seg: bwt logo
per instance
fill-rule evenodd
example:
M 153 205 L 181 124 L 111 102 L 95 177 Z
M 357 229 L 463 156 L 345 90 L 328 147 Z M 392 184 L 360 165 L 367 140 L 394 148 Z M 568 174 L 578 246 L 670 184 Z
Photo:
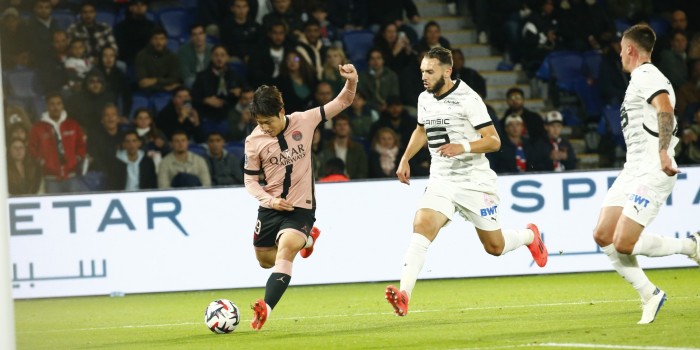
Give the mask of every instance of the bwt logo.
M 629 200 L 635 202 L 633 203 L 641 205 L 646 208 L 650 201 L 646 198 L 639 195 L 633 194 L 632 193 L 629 197 Z
M 147 225 L 148 230 L 154 230 L 156 219 L 162 219 L 158 222 L 168 221 L 178 229 L 184 236 L 188 236 L 188 234 L 177 218 L 182 208 L 180 200 L 174 197 L 154 197 L 146 199 Z M 41 235 L 44 231 L 40 228 L 18 228 L 18 223 L 34 223 L 34 215 L 41 212 L 27 213 L 31 210 L 41 210 L 41 202 L 30 202 L 28 203 L 9 203 L 10 231 L 11 236 L 32 235 Z M 121 201 L 117 199 L 112 199 L 103 214 L 100 210 L 101 219 L 96 232 L 104 232 L 108 226 L 124 225 L 131 231 L 136 231 L 136 227 Z M 91 199 L 78 201 L 57 201 L 52 203 L 52 209 L 66 209 L 69 220 L 69 233 L 73 234 L 77 232 L 78 215 L 79 209 L 89 209 L 93 208 Z M 97 214 L 94 209 L 86 215 L 93 216 Z
M 480 215 L 483 217 L 495 215 L 497 212 L 497 205 L 496 205 L 489 207 L 480 209 Z

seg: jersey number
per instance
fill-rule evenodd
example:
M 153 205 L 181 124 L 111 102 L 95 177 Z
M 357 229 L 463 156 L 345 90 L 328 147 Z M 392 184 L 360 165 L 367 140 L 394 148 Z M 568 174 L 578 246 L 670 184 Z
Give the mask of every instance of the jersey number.
M 443 145 L 451 143 L 445 127 L 432 127 L 425 130 L 427 135 L 429 148 L 437 148 Z
M 625 129 L 628 124 L 628 115 L 624 107 L 622 107 L 621 110 L 621 126 L 623 130 Z

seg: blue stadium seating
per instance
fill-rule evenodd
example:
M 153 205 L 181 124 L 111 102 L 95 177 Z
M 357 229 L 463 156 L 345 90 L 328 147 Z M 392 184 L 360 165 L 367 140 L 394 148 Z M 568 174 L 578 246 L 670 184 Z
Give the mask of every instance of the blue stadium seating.
M 105 23 L 111 27 L 115 27 L 114 26 L 116 22 L 116 16 L 113 12 L 105 11 L 97 11 L 96 16 L 96 21 Z
M 607 105 L 603 108 L 602 117 L 599 122 L 598 129 L 598 133 L 602 135 L 610 133 L 616 146 L 626 147 L 622 130 L 621 122 L 620 105 Z
M 615 19 L 614 22 L 617 32 L 622 33 L 628 28 L 632 26 L 633 25 L 629 22 L 625 20 L 621 19 Z
M 657 38 L 665 37 L 668 33 L 671 27 L 670 23 L 665 19 L 658 16 L 654 16 L 650 18 L 648 25 L 655 31 Z M 692 38 L 688 38 L 689 41 Z
M 212 132 L 216 131 L 223 135 L 225 138 L 229 131 L 229 124 L 227 120 L 223 120 L 219 122 L 213 121 L 205 118 L 202 122 L 202 129 L 205 135 L 207 135 Z
M 32 70 L 26 69 L 17 69 L 15 70 L 6 71 L 4 75 L 7 83 L 11 91 L 11 96 L 22 98 L 33 98 L 38 96 L 35 86 L 36 73 Z
M 576 82 L 581 79 L 585 79 L 585 76 L 583 68 L 583 57 L 579 52 L 571 51 L 557 51 L 549 54 L 547 58 L 550 64 L 550 68 L 551 76 L 556 79 L 556 84 L 559 88 L 569 92 L 576 92 Z
M 172 94 L 167 92 L 161 92 L 155 94 L 150 97 L 150 107 L 154 112 L 156 114 L 162 110 L 167 104 L 171 102 L 172 98 Z
M 584 66 L 585 70 L 586 76 L 591 78 L 597 81 L 598 77 L 599 69 L 602 59 L 602 56 L 600 52 L 592 50 L 593 51 L 587 51 L 583 53 Z
M 239 159 L 243 159 L 244 157 L 244 143 L 242 142 L 231 142 L 226 144 L 225 149 L 230 153 L 237 157 Z
M 175 38 L 168 38 L 167 44 L 167 48 L 172 52 L 176 54 L 177 54 L 179 49 L 181 45 L 180 40 Z
M 184 42 L 189 35 L 189 29 L 192 23 L 194 23 L 194 14 L 192 11 L 188 11 L 184 9 L 174 8 L 170 8 L 161 11 L 157 14 L 160 22 L 168 34 L 168 37 L 177 39 Z
M 52 14 L 53 19 L 56 21 L 59 28 L 65 30 L 71 25 L 77 21 L 76 15 L 69 10 L 55 9 Z
M 132 106 L 128 116 L 131 120 L 133 120 L 135 111 L 140 108 L 146 108 L 151 109 L 150 102 L 148 96 L 146 96 L 142 94 L 137 93 L 133 95 L 132 102 Z
M 207 152 L 207 150 L 203 144 L 191 143 L 190 143 L 188 149 L 189 147 L 189 151 L 199 155 L 201 156 L 205 156 Z
M 367 67 L 367 63 L 366 56 L 370 48 L 372 47 L 375 34 L 371 31 L 367 30 L 358 30 L 354 31 L 348 31 L 343 34 L 342 39 L 343 45 L 348 59 L 352 63 L 360 70 Z
M 242 62 L 229 62 L 228 65 L 229 69 L 233 70 L 239 77 L 243 79 L 247 79 L 247 66 Z

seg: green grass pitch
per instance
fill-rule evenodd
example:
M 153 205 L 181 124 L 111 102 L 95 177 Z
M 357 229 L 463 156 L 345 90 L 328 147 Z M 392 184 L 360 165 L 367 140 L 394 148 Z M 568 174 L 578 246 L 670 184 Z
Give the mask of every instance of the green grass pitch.
M 372 283 L 314 286 L 291 286 L 261 331 L 252 331 L 249 326 L 251 316 L 250 303 L 264 294 L 262 289 L 248 289 L 129 295 L 119 298 L 97 297 L 21 300 L 15 302 L 17 349 L 386 349 L 498 349 L 521 348 L 571 349 L 590 348 L 658 350 L 700 349 L 700 269 L 648 270 L 650 279 L 667 292 L 669 299 L 653 324 L 637 325 L 641 311 L 636 292 L 614 272 L 598 273 L 418 281 L 407 317 L 395 317 L 383 297 L 385 283 Z M 203 312 L 209 302 L 219 298 L 229 298 L 241 308 L 242 321 L 234 333 L 222 335 L 211 333 L 203 323 Z

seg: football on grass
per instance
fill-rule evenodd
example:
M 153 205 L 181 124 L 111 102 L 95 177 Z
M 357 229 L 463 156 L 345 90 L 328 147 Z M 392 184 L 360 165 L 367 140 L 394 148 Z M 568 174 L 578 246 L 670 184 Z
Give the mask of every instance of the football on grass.
M 220 299 L 212 302 L 206 307 L 204 318 L 206 326 L 213 332 L 219 334 L 230 333 L 235 330 L 240 321 L 240 314 L 239 309 L 232 301 L 225 299 Z

